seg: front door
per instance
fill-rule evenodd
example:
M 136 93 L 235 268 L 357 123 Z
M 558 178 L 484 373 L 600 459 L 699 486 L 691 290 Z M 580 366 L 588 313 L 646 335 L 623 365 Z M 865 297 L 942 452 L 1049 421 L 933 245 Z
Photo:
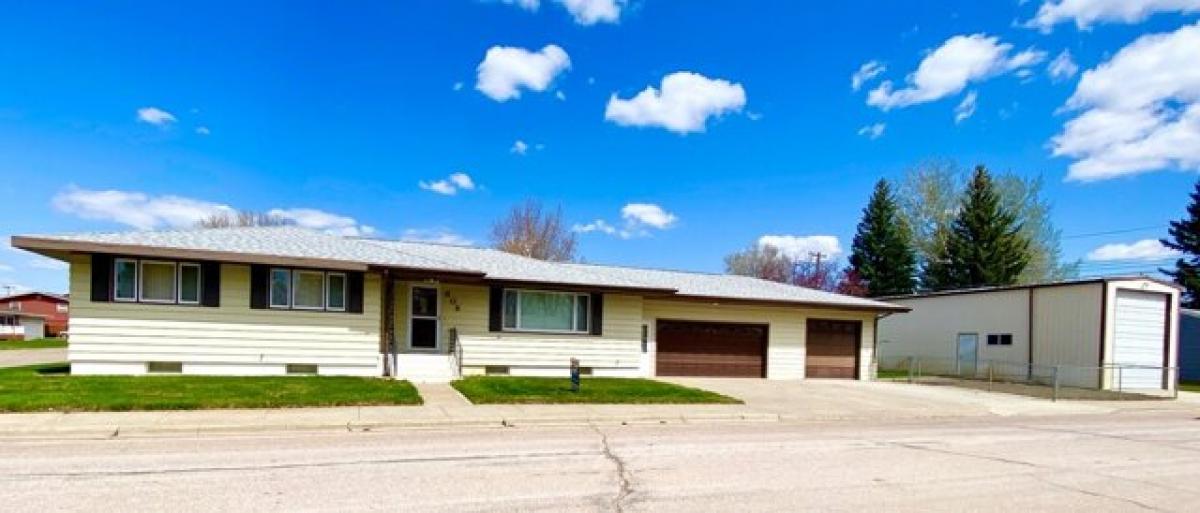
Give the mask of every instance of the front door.
M 412 286 L 410 295 L 408 340 L 410 349 L 428 351 L 435 351 L 439 349 L 439 297 L 437 288 L 428 286 Z
M 974 376 L 976 372 L 977 364 L 978 334 L 972 333 L 964 333 L 957 336 L 957 371 L 960 376 Z

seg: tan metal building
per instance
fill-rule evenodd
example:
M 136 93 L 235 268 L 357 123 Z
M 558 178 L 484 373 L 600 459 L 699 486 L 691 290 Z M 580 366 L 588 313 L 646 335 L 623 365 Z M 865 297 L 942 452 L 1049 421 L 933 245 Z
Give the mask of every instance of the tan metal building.
M 986 373 L 1014 378 L 1055 373 L 1062 385 L 1121 390 L 1154 389 L 1173 390 L 1177 379 L 1179 290 L 1174 284 L 1146 277 L 1108 277 L 1030 285 L 959 290 L 886 298 L 890 302 L 912 308 L 910 314 L 887 317 L 878 322 L 880 365 L 885 366 L 905 365 L 910 358 L 919 360 L 924 370 L 935 373 L 977 374 Z

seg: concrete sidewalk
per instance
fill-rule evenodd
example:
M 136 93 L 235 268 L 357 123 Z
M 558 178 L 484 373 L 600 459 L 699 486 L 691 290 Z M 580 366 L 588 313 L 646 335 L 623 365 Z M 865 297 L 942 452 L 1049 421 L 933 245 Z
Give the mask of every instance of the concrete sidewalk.
M 46 348 L 44 349 L 28 349 L 0 350 L 0 367 L 12 367 L 63 362 L 67 360 L 67 348 Z
M 389 406 L 235 410 L 0 414 L 0 438 L 88 438 L 139 435 L 306 430 L 374 430 L 409 428 L 613 424 L 670 424 L 740 422 L 893 421 L 962 417 L 1084 415 L 1131 411 L 1196 409 L 1192 401 L 1086 402 L 1062 401 L 1056 403 L 1041 399 L 953 388 L 893 383 L 826 380 L 780 381 L 737 379 L 669 379 L 674 382 L 720 392 L 746 401 L 742 405 L 471 405 L 448 385 L 417 385 L 426 401 L 422 406 Z

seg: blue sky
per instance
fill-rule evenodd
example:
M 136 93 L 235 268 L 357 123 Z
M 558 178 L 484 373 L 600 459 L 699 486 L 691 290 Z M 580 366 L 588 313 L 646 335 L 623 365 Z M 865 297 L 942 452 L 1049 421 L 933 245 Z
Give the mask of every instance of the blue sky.
M 279 210 L 304 225 L 347 233 L 486 243 L 491 221 L 524 197 L 562 206 L 567 221 L 579 227 L 581 256 L 591 261 L 719 272 L 723 255 L 771 235 L 799 250 L 829 249 L 835 237 L 844 255 L 871 185 L 880 177 L 897 178 L 921 159 L 941 157 L 1044 178 L 1067 258 L 1090 258 L 1084 272 L 1146 270 L 1166 255 L 1151 240 L 1182 213 L 1200 161 L 1200 83 L 1200 52 L 1193 51 L 1200 1 L 1168 9 L 1162 1 L 839 2 L 818 7 L 802 2 L 707 2 L 598 0 L 486 2 L 465 0 L 331 4 L 324 2 L 74 2 L 69 7 L 34 1 L 7 7 L 0 28 L 0 235 L 178 227 L 213 209 Z M 66 279 L 62 267 L 14 250 L 0 249 L 0 284 L 63 291 Z M 870 61 L 883 70 L 853 89 L 850 77 Z

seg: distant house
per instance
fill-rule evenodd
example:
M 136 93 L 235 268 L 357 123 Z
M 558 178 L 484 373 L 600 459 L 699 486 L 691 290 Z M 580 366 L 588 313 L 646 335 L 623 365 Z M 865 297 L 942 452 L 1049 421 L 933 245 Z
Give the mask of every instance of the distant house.
M 40 315 L 0 310 L 0 340 L 33 340 L 45 337 L 45 318 Z
M 0 298 L 0 313 L 9 313 L 16 312 L 41 317 L 44 321 L 44 336 L 57 336 L 67 330 L 69 315 L 69 300 L 67 296 L 42 292 L 28 292 Z
M 880 321 L 880 357 L 889 365 L 908 358 L 919 358 L 922 369 L 934 373 L 983 374 L 1022 379 L 1029 377 L 1045 378 L 1055 372 L 1061 383 L 1071 386 L 1110 389 L 1174 389 L 1180 336 L 1179 313 L 1180 290 L 1175 284 L 1145 277 L 1103 277 L 1038 284 L 943 291 L 890 298 L 886 301 L 910 307 L 912 312 Z
M 13 246 L 69 263 L 72 310 L 69 356 L 73 374 L 172 373 L 246 375 L 297 374 L 380 375 L 439 382 L 470 374 L 566 375 L 571 358 L 578 358 L 583 371 L 599 376 L 733 376 L 778 379 L 825 378 L 872 379 L 876 320 L 907 307 L 740 276 L 541 261 L 489 249 L 338 236 L 290 227 L 241 228 L 13 237 Z

